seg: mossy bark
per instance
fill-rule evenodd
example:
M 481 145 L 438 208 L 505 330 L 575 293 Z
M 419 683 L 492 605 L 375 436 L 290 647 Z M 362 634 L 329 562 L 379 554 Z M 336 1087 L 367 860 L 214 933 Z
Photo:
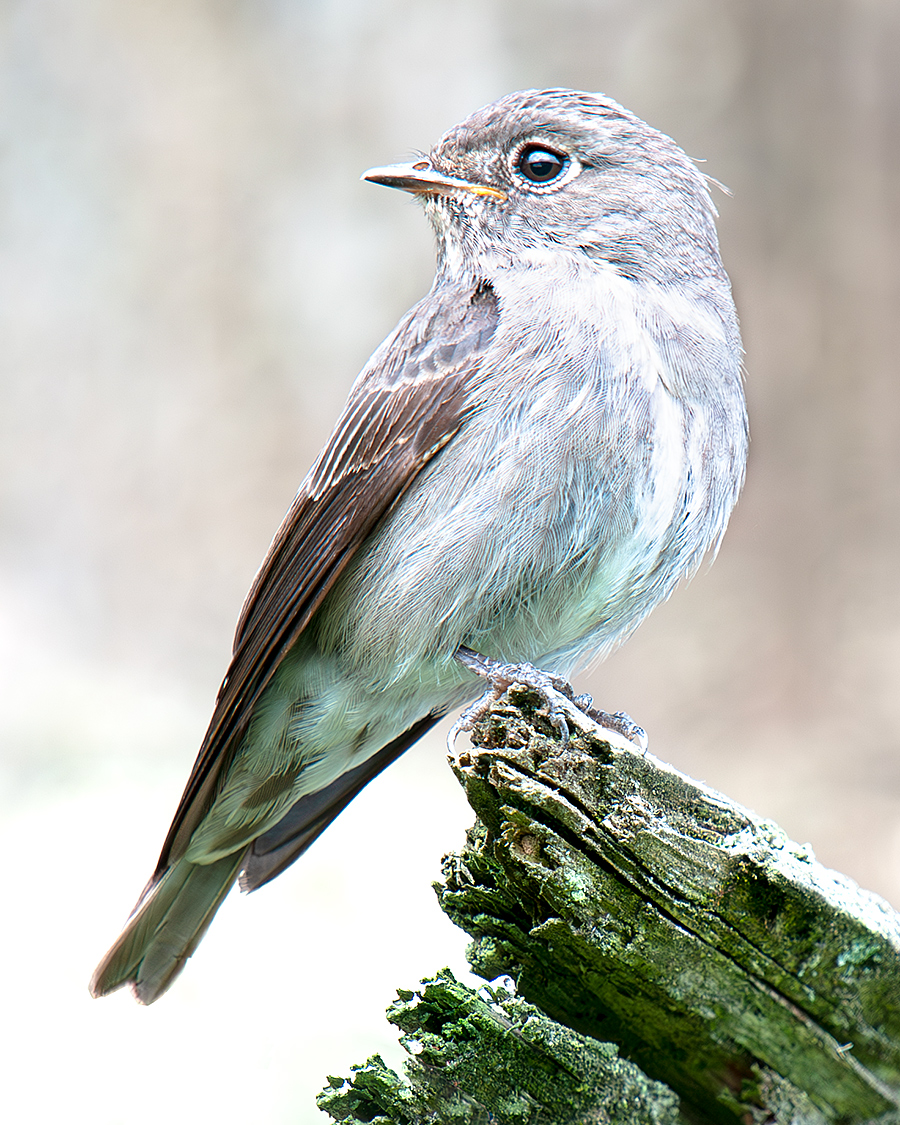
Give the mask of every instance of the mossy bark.
M 615 1117 L 599 1102 L 568 1117 L 536 1098 L 531 1117 L 515 1115 L 476 1081 L 478 1065 L 455 1078 L 457 1092 L 470 1098 L 468 1117 L 435 1108 L 433 1088 L 420 1113 L 382 1117 L 382 1121 L 609 1122 L 691 1121 L 729 1125 L 900 1122 L 900 918 L 883 901 L 824 868 L 774 826 L 658 761 L 619 744 L 568 703 L 571 740 L 564 747 L 528 692 L 511 689 L 509 702 L 498 703 L 472 734 L 473 744 L 450 762 L 479 818 L 461 854 L 447 857 L 438 896 L 443 910 L 474 938 L 468 954 L 475 971 L 488 980 L 510 975 L 519 996 L 538 1010 L 530 1018 L 555 1021 L 561 1035 L 575 1034 L 595 1052 L 605 1040 L 652 1080 L 630 1117 Z M 433 1076 L 460 1064 L 450 1050 L 411 1063 Z M 477 1063 L 481 1040 L 458 1035 L 451 1019 L 432 1033 L 467 1048 Z M 507 1072 L 512 1094 L 522 1081 L 484 1049 L 484 1064 L 492 1076 Z M 603 1079 L 597 1076 L 591 1090 L 603 1092 Z
M 647 1078 L 637 1066 L 619 1057 L 616 1047 L 565 1028 L 522 1000 L 511 996 L 503 989 L 483 989 L 479 995 L 460 983 L 446 969 L 421 985 L 416 993 L 402 992 L 388 1011 L 388 1019 L 403 1031 L 401 1041 L 412 1056 L 406 1067 L 409 1083 L 403 1083 L 378 1055 L 356 1070 L 350 1083 L 335 1078 L 318 1099 L 318 1105 L 339 1121 L 364 1121 L 372 1125 L 407 1125 L 434 1122 L 474 1125 L 586 1125 L 587 1121 L 612 1125 L 681 1125 L 677 1097 L 662 1085 Z

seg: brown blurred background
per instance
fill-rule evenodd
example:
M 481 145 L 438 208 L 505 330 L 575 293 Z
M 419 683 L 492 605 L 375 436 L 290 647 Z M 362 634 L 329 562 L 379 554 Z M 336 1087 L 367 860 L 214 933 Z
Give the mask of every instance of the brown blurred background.
M 437 915 L 428 886 L 442 851 L 458 845 L 469 817 L 434 737 L 384 776 L 284 880 L 249 900 L 230 899 L 196 960 L 162 1004 L 141 1012 L 125 997 L 91 1005 L 83 985 L 146 879 L 205 726 L 243 596 L 272 535 L 364 359 L 431 280 L 431 235 L 414 204 L 357 179 L 362 170 L 424 149 L 475 107 L 519 87 L 562 85 L 607 92 L 675 139 L 734 195 L 716 194 L 723 251 L 743 323 L 753 443 L 747 485 L 716 565 L 655 614 L 626 647 L 579 685 L 648 726 L 653 751 L 780 823 L 824 861 L 900 905 L 900 8 L 895 0 L 149 0 L 8 0 L 0 6 L 2 212 L 0 216 L 0 662 L 0 772 L 8 912 L 4 957 L 11 968 L 17 1079 L 3 1093 L 24 1121 L 159 1122 L 317 1122 L 311 1098 L 325 1078 L 393 1041 L 379 1014 L 400 986 L 448 961 L 461 972 L 463 939 Z M 41 1082 L 52 1058 L 59 1090 Z

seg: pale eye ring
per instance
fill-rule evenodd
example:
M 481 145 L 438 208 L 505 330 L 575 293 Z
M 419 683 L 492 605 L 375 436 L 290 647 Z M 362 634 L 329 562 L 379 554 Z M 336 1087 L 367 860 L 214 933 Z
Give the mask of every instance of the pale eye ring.
M 581 171 L 581 165 L 579 161 L 565 152 L 561 152 L 537 141 L 530 141 L 521 146 L 513 156 L 512 167 L 516 178 L 520 185 L 533 192 L 545 192 L 557 190 Z

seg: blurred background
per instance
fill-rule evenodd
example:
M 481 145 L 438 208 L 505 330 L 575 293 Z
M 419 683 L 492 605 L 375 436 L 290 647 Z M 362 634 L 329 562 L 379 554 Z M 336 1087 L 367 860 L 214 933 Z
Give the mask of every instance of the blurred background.
M 463 974 L 465 937 L 440 915 L 429 886 L 444 851 L 459 846 L 471 815 L 445 764 L 441 733 L 424 742 L 373 784 L 295 869 L 251 899 L 232 896 L 175 989 L 150 1010 L 122 995 L 92 1003 L 85 984 L 148 877 L 210 714 L 242 600 L 276 527 L 368 354 L 431 281 L 432 246 L 425 220 L 407 198 L 358 181 L 367 166 L 408 158 L 478 106 L 517 88 L 562 85 L 606 92 L 673 137 L 734 195 L 716 194 L 723 251 L 742 318 L 753 441 L 747 486 L 716 565 L 658 611 L 623 650 L 578 684 L 606 708 L 627 710 L 648 728 L 654 753 L 780 823 L 824 861 L 900 905 L 900 9 L 893 0 L 89 0 L 5 0 L 0 6 L 0 340 L 0 809 L 5 860 L 1 954 L 5 966 L 1 1101 L 9 1120 L 135 1125 L 202 1121 L 307 1125 L 323 1120 L 312 1099 L 326 1079 L 379 1049 L 392 1064 L 400 1055 L 381 1013 L 400 987 L 447 963 Z

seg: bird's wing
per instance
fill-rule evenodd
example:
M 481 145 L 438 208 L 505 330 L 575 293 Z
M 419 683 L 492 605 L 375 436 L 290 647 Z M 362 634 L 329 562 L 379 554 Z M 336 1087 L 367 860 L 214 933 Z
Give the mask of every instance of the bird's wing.
M 358 549 L 426 465 L 455 434 L 465 419 L 468 391 L 476 378 L 500 316 L 494 291 L 484 283 L 473 290 L 442 287 L 414 306 L 358 378 L 331 438 L 308 475 L 273 542 L 247 598 L 237 628 L 232 661 L 218 695 L 213 716 L 161 852 L 155 878 L 182 854 L 217 791 L 219 780 L 247 726 L 254 705 L 280 663 Z
M 272 880 L 298 859 L 371 780 L 400 756 L 442 718 L 445 712 L 439 709 L 419 719 L 405 731 L 357 766 L 347 771 L 324 789 L 302 796 L 275 826 L 257 838 L 247 851 L 240 879 L 242 891 L 255 890 Z

